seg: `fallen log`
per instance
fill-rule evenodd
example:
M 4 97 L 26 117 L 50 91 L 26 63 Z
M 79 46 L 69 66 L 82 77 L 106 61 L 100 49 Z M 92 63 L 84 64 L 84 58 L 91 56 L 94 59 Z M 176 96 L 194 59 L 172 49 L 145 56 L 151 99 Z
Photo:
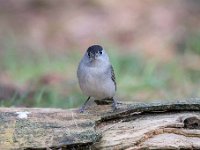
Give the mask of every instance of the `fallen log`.
M 110 105 L 97 105 L 93 103 L 88 107 L 84 113 L 80 113 L 75 109 L 64 110 L 64 109 L 32 108 L 0 108 L 0 149 L 46 149 L 126 149 L 200 149 L 200 99 L 190 99 L 186 101 L 177 101 L 166 103 L 124 103 L 118 104 L 119 109 L 113 112 Z

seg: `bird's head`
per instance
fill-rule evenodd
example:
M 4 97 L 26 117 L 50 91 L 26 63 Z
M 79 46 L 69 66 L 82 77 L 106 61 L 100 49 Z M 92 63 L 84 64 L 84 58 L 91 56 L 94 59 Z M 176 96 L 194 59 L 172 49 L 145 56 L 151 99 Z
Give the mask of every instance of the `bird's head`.
M 102 47 L 99 45 L 94 45 L 90 46 L 87 50 L 87 53 L 88 57 L 91 61 L 97 59 L 103 55 L 103 51 L 104 51 Z
M 108 61 L 108 57 L 105 51 L 102 46 L 98 45 L 94 45 L 90 46 L 87 50 L 86 55 L 88 56 L 86 56 L 89 60 L 91 62 L 101 61 L 104 62 Z

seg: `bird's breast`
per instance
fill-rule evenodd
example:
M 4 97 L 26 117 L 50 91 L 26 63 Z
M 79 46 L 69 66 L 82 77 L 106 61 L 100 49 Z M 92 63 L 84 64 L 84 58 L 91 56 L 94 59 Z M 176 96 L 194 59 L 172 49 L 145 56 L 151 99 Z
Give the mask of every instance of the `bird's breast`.
M 79 80 L 80 86 L 84 94 L 91 96 L 98 99 L 102 99 L 105 98 L 110 97 L 110 98 L 114 96 L 115 90 L 115 86 L 109 75 L 105 73 L 106 71 L 106 69 L 102 68 L 89 67 L 83 71 L 82 72 Z

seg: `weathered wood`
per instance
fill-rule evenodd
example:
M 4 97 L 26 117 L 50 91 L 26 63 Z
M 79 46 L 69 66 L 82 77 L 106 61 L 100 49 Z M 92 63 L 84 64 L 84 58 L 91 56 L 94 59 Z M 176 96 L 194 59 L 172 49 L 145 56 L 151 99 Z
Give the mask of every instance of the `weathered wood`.
M 180 121 L 180 117 L 195 116 L 199 116 L 200 113 L 192 113 L 186 112 L 188 113 L 168 113 L 164 114 L 142 115 L 136 119 L 126 122 L 121 121 L 114 124 L 102 126 L 103 127 L 99 127 L 99 132 L 103 131 L 102 139 L 94 144 L 95 147 L 103 149 L 123 149 L 127 148 L 134 149 L 148 149 L 146 148 L 155 149 L 174 149 L 187 148 L 191 149 L 194 145 L 195 148 L 200 148 L 200 130 L 196 129 L 194 130 L 184 129 L 184 123 Z M 179 142 L 183 143 L 192 142 L 193 140 L 193 143 L 189 145 L 180 144 Z M 167 141 L 170 139 L 172 141 Z
M 58 148 L 67 149 L 145 149 L 195 149 L 200 149 L 200 99 L 192 99 L 192 100 L 167 103 L 153 103 L 119 104 L 119 109 L 113 113 L 109 105 L 95 105 L 93 102 L 86 111 L 82 114 L 75 109 L 68 110 L 58 109 L 30 108 L 0 108 L 0 149 L 60 149 Z
M 0 108 L 0 149 L 23 148 L 23 149 L 32 148 L 38 148 L 55 147 L 53 148 L 59 147 L 63 147 L 72 146 L 77 147 L 75 146 L 87 147 L 97 140 L 98 136 L 94 128 L 95 126 L 95 121 L 91 118 L 90 120 L 87 116 L 80 114 L 76 114 L 76 112 L 71 110 L 71 111 L 59 109 L 39 109 L 31 108 L 33 109 L 23 108 Z

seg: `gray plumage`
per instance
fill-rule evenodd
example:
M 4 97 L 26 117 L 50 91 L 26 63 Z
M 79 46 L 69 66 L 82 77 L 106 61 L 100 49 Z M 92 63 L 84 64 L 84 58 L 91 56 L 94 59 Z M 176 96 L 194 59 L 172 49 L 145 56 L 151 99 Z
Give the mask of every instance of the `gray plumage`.
M 115 76 L 114 70 L 111 64 L 111 78 L 113 81 L 115 85 L 115 90 L 117 90 L 117 88 Z
M 94 45 L 88 48 L 88 49 L 81 60 L 78 67 L 77 74 L 78 79 L 80 87 L 83 93 L 89 97 L 85 103 L 86 104 L 88 100 L 92 97 L 97 100 L 109 99 L 113 99 L 114 96 L 116 91 L 116 84 L 114 71 L 109 59 L 109 58 L 106 52 L 101 46 L 97 45 Z M 82 107 L 83 111 L 85 106 Z

